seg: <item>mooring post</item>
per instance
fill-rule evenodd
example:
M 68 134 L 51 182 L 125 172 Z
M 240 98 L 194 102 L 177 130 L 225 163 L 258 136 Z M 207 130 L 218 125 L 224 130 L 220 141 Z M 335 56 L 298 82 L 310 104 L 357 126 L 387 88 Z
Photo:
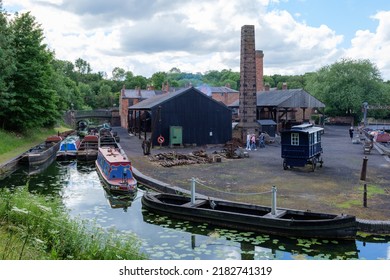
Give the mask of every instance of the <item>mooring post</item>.
M 363 162 L 362 167 L 360 180 L 366 180 L 367 164 L 368 159 L 366 155 L 363 159 Z
M 273 186 L 272 189 L 272 197 L 271 212 L 272 215 L 276 215 L 276 203 L 277 205 L 276 196 L 277 190 L 275 186 Z
M 363 200 L 363 206 L 366 207 L 367 207 L 367 186 L 368 185 L 364 184 Z
M 195 204 L 195 187 L 196 185 L 195 178 L 192 178 L 191 181 L 191 203 L 192 205 Z

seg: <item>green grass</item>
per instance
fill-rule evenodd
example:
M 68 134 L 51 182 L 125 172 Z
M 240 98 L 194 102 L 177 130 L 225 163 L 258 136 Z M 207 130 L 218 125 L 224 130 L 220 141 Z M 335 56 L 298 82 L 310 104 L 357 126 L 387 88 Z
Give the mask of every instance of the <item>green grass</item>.
M 139 251 L 140 241 L 132 234 L 120 234 L 113 230 L 107 231 L 92 223 L 71 219 L 68 214 L 63 208 L 59 199 L 35 195 L 28 192 L 28 186 L 17 190 L 0 189 L 0 259 L 7 260 L 21 259 L 34 260 L 48 259 L 53 260 L 117 260 L 146 259 Z
M 0 130 L 0 164 L 5 162 L 21 154 L 29 149 L 34 146 L 44 141 L 47 136 L 57 134 L 59 130 L 61 132 L 68 130 L 70 128 L 62 127 L 57 127 L 52 129 L 42 129 L 29 131 L 22 134 L 21 133 L 7 132 L 3 130 Z
M 374 185 L 367 185 L 367 194 L 368 198 L 370 198 L 375 195 L 381 195 L 385 194 L 385 190 L 384 189 Z M 359 186 L 359 190 L 362 194 L 364 191 L 364 186 Z

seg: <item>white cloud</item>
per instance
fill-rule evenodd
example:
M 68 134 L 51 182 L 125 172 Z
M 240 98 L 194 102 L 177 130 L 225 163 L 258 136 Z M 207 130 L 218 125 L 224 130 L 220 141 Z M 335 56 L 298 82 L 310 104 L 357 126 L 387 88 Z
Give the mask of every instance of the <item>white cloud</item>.
M 264 51 L 264 58 L 265 74 L 286 74 L 291 75 L 314 71 L 331 61 L 337 60 L 339 53 L 336 48 L 341 42 L 343 38 L 325 25 L 316 28 L 295 21 L 291 14 L 286 11 L 273 11 L 264 15 L 259 23 L 260 27 L 256 31 L 256 46 Z
M 386 80 L 390 80 L 390 58 L 388 54 L 390 53 L 390 11 L 383 11 L 378 13 L 372 17 L 378 21 L 378 26 L 374 34 L 368 30 L 358 30 L 355 35 L 351 42 L 351 48 L 345 51 L 345 56 L 356 59 L 368 59 L 377 65 L 382 75 Z
M 264 51 L 264 60 L 265 74 L 303 74 L 334 62 L 343 57 L 360 58 L 367 58 L 376 63 L 385 79 L 390 79 L 390 38 L 390 12 L 379 12 L 372 18 L 379 22 L 375 32 L 361 30 L 357 31 L 349 49 L 345 50 L 340 48 L 343 36 L 337 34 L 324 23 L 318 27 L 313 27 L 303 22 L 299 22 L 287 11 L 267 10 L 270 4 L 276 8 L 278 0 L 209 1 L 205 0 L 147 0 L 143 1 L 133 0 L 126 1 L 118 0 L 77 0 L 3 0 L 3 7 L 17 7 L 21 12 L 30 11 L 42 25 L 49 47 L 55 50 L 56 58 L 73 62 L 80 57 L 89 62 L 94 72 L 105 71 L 110 75 L 113 67 L 121 67 L 138 75 L 149 77 L 157 71 L 168 71 L 175 66 L 186 72 L 205 72 L 209 70 L 231 69 L 239 72 L 240 29 L 242 25 L 255 24 L 256 40 L 256 48 Z

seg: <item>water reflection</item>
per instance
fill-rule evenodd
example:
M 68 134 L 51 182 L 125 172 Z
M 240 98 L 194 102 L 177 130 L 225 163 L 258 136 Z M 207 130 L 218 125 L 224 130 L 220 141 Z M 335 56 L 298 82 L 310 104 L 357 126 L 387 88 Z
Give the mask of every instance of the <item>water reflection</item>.
M 105 190 L 101 184 L 93 162 L 85 162 L 70 161 L 66 162 L 55 162 L 39 173 L 29 172 L 22 168 L 0 182 L 1 187 L 12 187 L 24 186 L 28 183 L 29 190 L 40 194 L 60 197 L 63 203 L 73 217 L 91 221 L 98 224 L 104 228 L 114 228 L 122 232 L 135 234 L 142 242 L 142 250 L 148 254 L 151 259 L 200 259 L 204 260 L 213 259 L 217 260 L 232 259 L 375 259 L 390 259 L 390 238 L 359 236 L 356 241 L 349 242 L 329 240 L 303 239 L 280 237 L 256 234 L 252 232 L 243 232 L 212 226 L 205 223 L 197 223 L 172 219 L 166 216 L 150 212 L 146 209 L 142 209 L 141 198 L 145 190 L 141 187 L 133 197 L 122 197 L 114 196 Z
M 235 230 L 219 228 L 205 223 L 196 223 L 185 221 L 179 221 L 163 215 L 153 213 L 148 210 L 144 209 L 142 211 L 145 222 L 158 225 L 165 228 L 172 229 L 175 231 L 182 231 L 191 233 L 191 247 L 194 249 L 199 248 L 210 249 L 210 246 L 219 247 L 216 251 L 221 251 L 222 248 L 229 248 L 230 253 L 235 253 L 227 258 L 231 258 L 234 255 L 234 259 L 244 259 L 248 260 L 261 259 L 290 259 L 301 258 L 306 259 L 310 258 L 315 259 L 355 259 L 359 258 L 355 241 L 351 241 L 307 239 L 271 236 L 266 234 L 259 234 L 252 232 L 243 232 Z M 201 242 L 197 244 L 197 236 L 207 236 L 210 243 Z M 222 250 L 224 257 L 228 256 L 224 250 Z

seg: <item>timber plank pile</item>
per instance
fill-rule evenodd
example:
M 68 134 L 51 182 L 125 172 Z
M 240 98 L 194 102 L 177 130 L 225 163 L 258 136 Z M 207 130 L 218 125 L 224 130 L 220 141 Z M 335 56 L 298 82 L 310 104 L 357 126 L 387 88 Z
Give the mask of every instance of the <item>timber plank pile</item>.
M 150 161 L 155 162 L 159 164 L 164 167 L 170 167 L 183 165 L 200 164 L 205 164 L 213 162 L 213 158 L 209 156 L 206 152 L 202 150 L 198 150 L 193 152 L 189 154 L 185 154 L 174 152 L 159 153 L 150 157 L 149 156 Z

